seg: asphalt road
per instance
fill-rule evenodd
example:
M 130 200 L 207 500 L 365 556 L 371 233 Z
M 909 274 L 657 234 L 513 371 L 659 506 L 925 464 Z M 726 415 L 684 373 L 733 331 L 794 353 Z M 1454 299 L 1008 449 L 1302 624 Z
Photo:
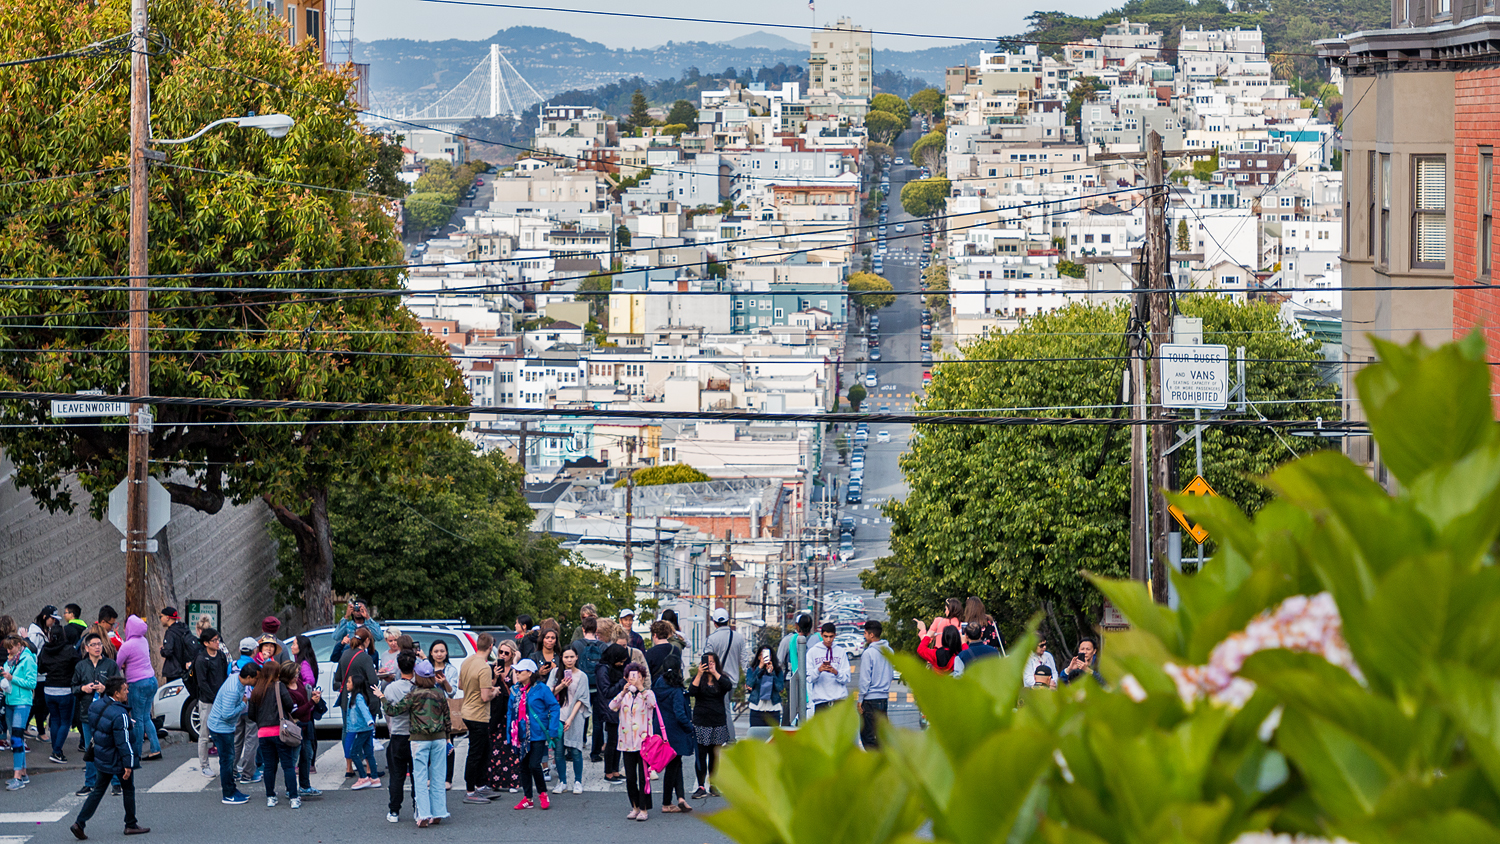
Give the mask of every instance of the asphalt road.
M 153 830 L 144 841 L 211 842 L 218 844 L 260 844 L 264 842 L 437 841 L 504 841 L 508 844 L 556 844 L 561 841 L 608 841 L 625 835 L 650 837 L 654 844 L 716 844 L 729 841 L 700 818 L 725 804 L 722 798 L 692 801 L 698 810 L 689 815 L 660 815 L 659 804 L 646 824 L 625 820 L 629 804 L 621 786 L 603 786 L 601 765 L 585 765 L 585 793 L 554 795 L 551 810 L 513 811 L 519 795 L 509 795 L 488 805 L 464 805 L 461 782 L 448 795 L 451 818 L 434 828 L 418 829 L 413 822 L 409 791 L 405 796 L 399 824 L 386 821 L 388 791 L 384 788 L 351 793 L 343 777 L 342 749 L 336 740 L 320 742 L 319 773 L 313 774 L 314 784 L 326 793 L 321 798 L 307 799 L 299 810 L 289 809 L 278 775 L 277 790 L 283 798 L 275 809 L 265 806 L 263 783 L 240 786 L 252 801 L 238 806 L 223 805 L 217 779 L 206 779 L 196 770 L 195 745 L 177 743 L 164 748 L 165 761 L 147 763 L 138 773 L 137 810 L 140 824 Z M 85 798 L 73 794 L 83 783 L 80 769 L 58 770 L 42 754 L 31 752 L 31 786 L 0 797 L 0 844 L 73 841 L 68 829 Z M 121 799 L 107 795 L 87 829 L 91 840 L 118 840 L 123 827 Z M 69 752 L 76 759 L 75 738 L 70 737 Z M 652 789 L 660 795 L 659 782 Z
M 901 185 L 920 176 L 918 168 L 908 164 L 890 167 L 891 194 L 883 275 L 899 294 L 891 305 L 879 311 L 882 362 L 853 363 L 847 377 L 859 377 L 864 384 L 865 372 L 874 371 L 877 384 L 869 392 L 862 409 L 870 411 L 910 412 L 922 390 L 920 336 L 922 299 L 910 292 L 920 290 L 921 222 L 901 209 L 899 194 Z M 862 503 L 854 505 L 841 501 L 841 515 L 855 517 L 855 556 L 830 567 L 825 574 L 825 589 L 850 591 L 863 596 L 869 617 L 886 620 L 884 602 L 860 585 L 858 573 L 872 565 L 874 558 L 889 555 L 890 524 L 879 509 L 886 500 L 905 497 L 907 488 L 897 460 L 908 448 L 911 426 L 872 423 L 866 448 Z M 907 159 L 912 144 L 923 134 L 918 126 L 901 135 L 895 146 L 897 156 Z M 866 356 L 863 332 L 851 336 L 848 360 Z M 848 466 L 840 467 L 840 490 L 847 488 Z M 907 226 L 904 234 L 894 231 L 898 223 Z M 882 431 L 889 441 L 880 442 Z

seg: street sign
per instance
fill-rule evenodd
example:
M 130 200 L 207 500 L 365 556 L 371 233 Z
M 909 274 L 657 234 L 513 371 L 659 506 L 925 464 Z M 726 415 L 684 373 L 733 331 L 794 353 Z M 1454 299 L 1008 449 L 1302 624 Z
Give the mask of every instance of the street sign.
M 217 600 L 196 600 L 190 599 L 185 602 L 186 612 L 185 621 L 190 624 L 190 629 L 196 629 L 198 624 L 206 619 L 207 626 L 220 630 L 221 602 Z
M 1164 344 L 1159 347 L 1162 384 L 1162 406 L 1166 408 L 1189 408 L 1222 410 L 1227 408 L 1229 388 L 1227 345 L 1204 345 Z
M 148 477 L 148 516 L 147 537 L 155 536 L 169 521 L 171 501 L 170 494 L 163 485 L 154 478 Z M 108 501 L 108 519 L 124 535 L 127 530 L 127 503 L 129 478 L 119 483 L 110 493 Z
M 1207 530 L 1193 521 L 1179 508 L 1175 505 L 1169 505 L 1168 510 L 1173 517 L 1193 540 L 1200 545 L 1208 538 L 1209 534 Z M 1192 482 L 1183 490 L 1183 495 L 1204 496 L 1218 496 L 1202 476 L 1196 476 Z
M 129 416 L 129 404 L 121 402 L 93 401 L 84 400 L 51 400 L 51 416 L 58 418 L 94 417 L 107 416 Z

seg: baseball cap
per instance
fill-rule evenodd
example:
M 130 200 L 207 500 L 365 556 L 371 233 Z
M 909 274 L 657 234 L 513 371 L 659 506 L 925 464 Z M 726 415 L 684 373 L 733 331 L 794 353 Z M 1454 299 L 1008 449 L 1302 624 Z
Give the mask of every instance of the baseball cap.
M 256 639 L 249 637 L 245 637 L 240 640 L 240 653 L 245 654 L 252 653 L 256 648 Z
M 435 669 L 431 662 L 427 660 L 421 660 L 416 663 L 414 670 L 415 676 L 422 677 L 431 678 L 435 677 Z
M 54 618 L 61 621 L 61 615 L 55 606 L 51 605 L 48 605 L 43 608 L 42 613 L 43 616 Z
M 163 616 L 174 619 L 178 619 L 179 617 L 177 609 L 171 606 L 167 606 L 162 609 L 160 613 Z
M 630 608 L 625 608 L 619 611 L 619 618 L 629 617 L 633 618 L 635 615 L 635 611 Z
M 1032 675 L 1052 676 L 1052 672 L 1049 666 L 1043 665 L 1038 665 Z
M 727 610 L 721 607 L 713 609 L 711 616 L 712 620 L 719 623 L 724 623 L 729 620 L 729 616 Z
M 525 671 L 534 672 L 538 670 L 538 666 L 536 662 L 529 658 L 523 658 L 513 667 L 518 671 Z

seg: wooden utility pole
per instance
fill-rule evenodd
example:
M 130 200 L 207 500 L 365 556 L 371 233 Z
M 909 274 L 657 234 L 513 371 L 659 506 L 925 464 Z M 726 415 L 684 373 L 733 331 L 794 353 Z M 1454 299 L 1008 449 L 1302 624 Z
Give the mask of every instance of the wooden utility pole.
M 1167 197 L 1161 135 L 1154 131 L 1147 135 L 1147 177 L 1150 193 L 1146 204 L 1147 230 L 1146 268 L 1149 291 L 1151 418 L 1158 423 L 1150 426 L 1152 468 L 1150 478 L 1151 562 L 1150 573 L 1151 590 L 1156 602 L 1167 603 L 1167 536 L 1172 523 L 1164 493 L 1171 488 L 1170 456 L 1169 450 L 1175 434 L 1173 426 L 1164 424 L 1160 349 L 1170 341 L 1171 300 L 1168 258 L 1170 247 L 1167 216 Z
M 1130 459 L 1130 579 L 1144 584 L 1149 578 L 1149 537 L 1147 507 L 1149 496 L 1147 461 L 1147 431 L 1144 425 L 1137 424 L 1130 429 L 1131 454 Z M 1145 322 L 1149 295 L 1142 292 L 1136 295 L 1134 305 L 1136 318 L 1131 320 L 1130 351 L 1127 399 L 1130 406 L 1129 418 L 1143 421 L 1146 417 L 1147 384 L 1146 379 L 1146 337 L 1141 328 Z M 1141 292 L 1147 289 L 1146 262 L 1142 260 L 1135 265 L 1136 288 Z
M 128 331 L 129 355 L 129 391 L 134 396 L 149 395 L 148 285 L 149 281 L 148 246 L 148 153 L 150 141 L 150 103 L 146 0 L 132 0 L 129 181 L 130 197 L 128 264 L 130 279 Z M 129 413 L 127 484 L 125 601 L 127 613 L 149 618 L 146 583 L 148 537 L 150 412 L 146 405 L 131 403 Z

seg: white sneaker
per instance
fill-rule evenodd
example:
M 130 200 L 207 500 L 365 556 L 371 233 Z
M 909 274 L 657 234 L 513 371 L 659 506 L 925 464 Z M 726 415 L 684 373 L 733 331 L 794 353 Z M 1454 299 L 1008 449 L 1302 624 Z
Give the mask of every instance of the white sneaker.
M 581 781 L 575 780 L 572 787 L 572 793 L 576 795 L 582 794 L 582 786 Z
M 266 804 L 268 808 L 273 808 L 277 806 L 279 800 L 274 796 L 272 796 L 267 798 Z
M 300 797 L 295 797 L 290 799 L 289 804 L 290 809 L 300 809 L 302 801 L 301 801 Z
M 386 820 L 391 823 L 399 823 L 399 815 L 394 812 L 387 812 Z
M 210 768 L 209 766 L 205 765 L 201 769 L 202 775 L 207 778 L 213 778 L 217 776 Z

